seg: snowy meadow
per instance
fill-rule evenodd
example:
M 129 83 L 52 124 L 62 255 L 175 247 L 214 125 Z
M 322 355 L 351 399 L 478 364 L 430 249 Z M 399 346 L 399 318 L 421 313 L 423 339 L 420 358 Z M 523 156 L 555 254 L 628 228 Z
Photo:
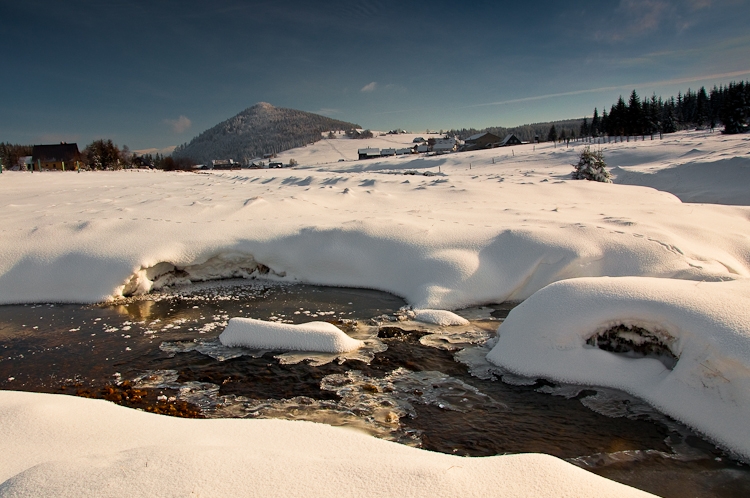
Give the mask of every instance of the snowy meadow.
M 696 131 L 616 143 L 553 145 L 548 143 L 443 155 L 356 160 L 358 148 L 408 145 L 416 135 L 388 135 L 366 140 L 332 139 L 282 153 L 280 161 L 297 160 L 296 168 L 191 173 L 142 171 L 59 173 L 4 172 L 0 177 L 0 304 L 113 302 L 208 280 L 239 278 L 380 290 L 401 297 L 410 307 L 408 319 L 459 328 L 469 322 L 449 312 L 494 303 L 518 303 L 492 337 L 471 350 L 473 368 L 501 381 L 538 380 L 623 391 L 697 432 L 738 461 L 750 461 L 750 191 L 750 137 Z M 276 420 L 188 420 L 148 414 L 96 400 L 14 391 L 13 379 L 0 379 L 0 495 L 133 496 L 224 496 L 230 493 L 309 495 L 522 496 L 637 496 L 645 493 L 586 472 L 549 455 L 530 454 L 469 458 L 428 452 L 322 424 Z M 281 350 L 353 351 L 368 341 L 348 337 L 328 322 L 298 326 L 253 322 L 252 317 L 232 318 L 221 344 Z M 570 180 L 571 172 L 585 144 L 603 152 L 614 184 Z

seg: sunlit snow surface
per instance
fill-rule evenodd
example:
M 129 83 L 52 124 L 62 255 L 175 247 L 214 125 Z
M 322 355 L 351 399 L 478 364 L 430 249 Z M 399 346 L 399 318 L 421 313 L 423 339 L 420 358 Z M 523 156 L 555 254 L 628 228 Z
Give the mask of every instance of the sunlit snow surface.
M 330 323 L 317 321 L 294 325 L 247 318 L 232 318 L 225 329 L 219 336 L 219 340 L 223 346 L 244 347 L 254 349 L 308 351 L 327 353 L 345 353 L 358 349 L 364 345 L 361 341 L 351 338 L 334 325 Z
M 377 138 L 371 144 L 344 139 L 329 140 L 282 154 L 284 162 L 294 157 L 302 166 L 289 170 L 248 170 L 206 174 L 149 172 L 47 173 L 4 173 L 0 182 L 0 303 L 93 302 L 189 282 L 231 277 L 260 278 L 379 289 L 401 296 L 416 310 L 446 310 L 493 302 L 528 300 L 511 314 L 489 359 L 505 368 L 501 371 L 478 358 L 492 345 L 480 346 L 459 358 L 485 378 L 498 375 L 513 383 L 512 373 L 583 384 L 615 386 L 644 399 L 747 458 L 750 452 L 745 421 L 750 418 L 748 373 L 750 363 L 746 289 L 750 271 L 750 191 L 746 188 L 750 157 L 750 137 L 691 132 L 668 135 L 662 140 L 601 144 L 605 159 L 613 169 L 614 185 L 569 180 L 580 148 L 544 144 L 431 157 L 405 156 L 381 160 L 355 161 L 357 146 L 409 143 L 413 135 Z M 68 494 L 102 489 L 123 469 L 155 461 L 163 462 L 153 475 L 193 475 L 218 453 L 225 469 L 253 459 L 290 469 L 291 449 L 304 439 L 304 451 L 314 451 L 320 443 L 317 426 L 289 424 L 303 439 L 285 436 L 260 457 L 235 434 L 261 434 L 255 421 L 226 439 L 229 450 L 207 450 L 201 441 L 216 441 L 214 427 L 199 421 L 175 421 L 129 413 L 91 401 L 4 392 L 0 404 L 3 456 L 4 491 L 28 490 L 43 484 L 56 493 L 77 481 Z M 671 371 L 662 361 L 600 350 L 586 341 L 616 325 L 638 326 L 664 338 L 677 361 Z M 450 493 L 466 495 L 480 482 L 488 488 L 538 495 L 520 471 L 504 474 L 462 459 L 460 466 L 482 469 Z M 555 461 L 562 481 L 552 494 L 586 495 L 582 489 L 600 484 Z M 408 449 L 412 465 L 440 462 L 440 484 L 453 463 Z M 158 434 L 184 433 L 189 424 L 196 438 L 178 449 Z M 522 465 L 542 477 L 550 460 L 529 458 Z M 310 460 L 300 464 L 300 483 L 308 475 L 327 475 Z M 137 438 L 122 428 L 108 425 L 112 414 L 125 425 L 138 419 Z M 334 475 L 347 475 L 359 468 L 354 457 L 332 470 Z M 85 443 L 57 447 L 49 443 L 89 434 Z M 392 481 L 396 487 L 421 470 L 409 466 Z M 128 433 L 127 443 L 111 445 L 110 436 Z M 405 450 L 388 447 L 378 464 Z M 144 495 L 160 488 L 157 480 L 146 480 Z M 455 337 L 428 338 L 449 348 Z M 524 459 L 492 459 L 502 467 Z M 485 485 L 489 476 L 503 476 L 495 487 Z M 187 462 L 179 472 L 170 457 Z M 597 495 L 631 492 L 621 487 Z M 369 476 L 377 466 L 373 461 L 362 474 Z M 82 472 L 96 463 L 103 472 Z
M 693 427 L 746 459 L 750 458 L 750 433 L 747 429 L 750 410 L 750 281 L 744 279 L 730 282 L 712 283 L 638 277 L 571 279 L 553 284 L 539 291 L 512 311 L 498 330 L 499 340 L 486 359 L 512 372 L 526 376 L 552 378 L 565 383 L 614 387 L 640 397 L 663 412 Z M 607 351 L 586 344 L 586 340 L 620 324 L 633 325 L 655 332 L 672 351 L 677 361 L 672 370 L 657 359 Z

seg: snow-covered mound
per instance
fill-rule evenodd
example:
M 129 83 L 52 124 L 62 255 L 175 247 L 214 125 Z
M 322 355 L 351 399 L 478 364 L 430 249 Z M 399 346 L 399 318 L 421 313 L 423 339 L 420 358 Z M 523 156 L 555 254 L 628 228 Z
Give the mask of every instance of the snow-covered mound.
M 56 395 L 0 391 L 0 496 L 34 497 L 43 496 L 68 497 L 216 497 L 241 496 L 390 497 L 394 496 L 435 497 L 477 497 L 489 495 L 523 497 L 643 497 L 651 495 L 605 479 L 550 456 L 533 454 L 477 458 L 466 458 L 415 449 L 348 430 L 314 423 L 273 420 L 220 419 L 200 420 L 160 416 L 125 408 L 103 401 Z
M 645 185 L 664 191 L 672 192 L 683 201 L 696 203 L 707 202 L 734 205 L 750 205 L 750 189 L 746 188 L 750 183 L 750 157 L 731 157 L 727 158 L 715 157 L 709 162 L 692 161 L 653 171 L 642 171 L 630 168 L 614 168 L 613 173 L 618 184 Z
M 531 145 L 430 157 L 402 156 L 278 170 L 251 170 L 205 174 L 152 172 L 42 173 L 7 172 L 0 183 L 0 303 L 59 302 L 92 302 L 188 282 L 227 277 L 265 277 L 329 285 L 374 288 L 400 295 L 417 308 L 453 309 L 486 302 L 521 301 L 549 283 L 568 278 L 590 276 L 646 276 L 700 280 L 750 278 L 750 207 L 684 204 L 673 195 L 645 187 L 570 180 L 570 171 L 582 147 L 555 148 L 550 144 Z M 605 158 L 623 170 L 647 172 L 666 168 L 674 162 L 697 161 L 689 152 L 700 147 L 707 155 L 701 167 L 711 168 L 715 157 L 745 157 L 750 151 L 750 141 L 732 137 L 680 134 L 667 140 L 603 145 Z M 368 142 L 342 139 L 333 142 Z M 683 171 L 697 178 L 692 168 Z
M 413 319 L 417 321 L 443 326 L 451 326 L 468 325 L 470 321 L 452 312 L 446 310 L 424 309 L 413 310 Z
M 512 310 L 499 329 L 499 341 L 487 356 L 488 360 L 514 373 L 532 377 L 542 377 L 567 383 L 618 388 L 641 398 L 665 413 L 695 428 L 720 444 L 750 459 L 750 432 L 747 427 L 750 410 L 750 280 L 711 283 L 632 277 L 628 278 L 585 278 L 568 280 L 549 285 Z M 666 356 L 673 361 L 661 362 L 658 355 Z
M 330 353 L 342 353 L 352 351 L 361 347 L 363 342 L 350 337 L 331 323 L 318 321 L 295 325 L 284 323 L 279 323 L 247 318 L 231 318 L 223 332 L 218 336 L 222 345 L 232 347 L 243 347 L 255 349 L 307 351 Z

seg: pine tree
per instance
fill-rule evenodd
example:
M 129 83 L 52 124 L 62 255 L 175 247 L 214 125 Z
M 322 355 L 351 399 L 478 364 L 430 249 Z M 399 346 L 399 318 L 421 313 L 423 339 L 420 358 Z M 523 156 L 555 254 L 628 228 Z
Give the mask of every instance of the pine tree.
M 627 107 L 626 132 L 628 136 L 633 135 L 641 135 L 643 128 L 642 121 L 643 123 L 643 111 L 641 105 L 640 99 L 634 88 L 631 94 Z
M 549 141 L 556 142 L 558 138 L 557 130 L 556 129 L 554 123 L 549 130 L 548 136 L 547 137 L 547 141 Z
M 587 145 L 580 155 L 578 163 L 574 165 L 574 170 L 572 173 L 572 179 L 577 180 L 587 180 L 607 183 L 611 183 L 610 173 L 606 169 L 606 164 L 604 160 L 602 150 L 592 152 Z
M 697 95 L 696 102 L 696 108 L 695 123 L 700 127 L 704 126 L 709 119 L 709 101 L 708 96 L 704 87 L 701 87 Z
M 721 120 L 725 127 L 724 133 L 729 134 L 740 133 L 748 130 L 748 126 L 747 122 L 750 117 L 750 85 L 747 85 L 743 82 L 738 83 L 732 82 L 726 90 L 722 110 L 720 115 Z
M 591 135 L 595 137 L 599 136 L 601 132 L 601 122 L 598 111 L 595 107 L 592 119 L 591 128 Z

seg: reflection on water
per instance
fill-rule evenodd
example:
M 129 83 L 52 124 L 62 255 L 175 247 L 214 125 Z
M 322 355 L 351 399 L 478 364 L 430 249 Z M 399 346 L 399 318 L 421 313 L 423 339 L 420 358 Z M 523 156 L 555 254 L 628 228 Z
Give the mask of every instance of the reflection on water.
M 256 418 L 272 417 L 314 421 L 354 428 L 376 436 L 436 451 L 472 456 L 522 452 L 542 452 L 556 455 L 594 472 L 664 496 L 750 496 L 750 471 L 686 428 L 619 391 L 554 385 L 548 382 L 511 376 L 486 362 L 487 343 L 511 307 L 504 304 L 459 311 L 471 324 L 446 328 L 406 320 L 401 299 L 376 291 L 242 281 L 198 286 L 108 305 L 37 305 L 0 307 L 0 388 L 77 394 L 105 398 L 125 405 L 182 416 Z M 216 339 L 228 320 L 235 315 L 291 323 L 326 319 L 368 346 L 348 356 L 225 348 Z

